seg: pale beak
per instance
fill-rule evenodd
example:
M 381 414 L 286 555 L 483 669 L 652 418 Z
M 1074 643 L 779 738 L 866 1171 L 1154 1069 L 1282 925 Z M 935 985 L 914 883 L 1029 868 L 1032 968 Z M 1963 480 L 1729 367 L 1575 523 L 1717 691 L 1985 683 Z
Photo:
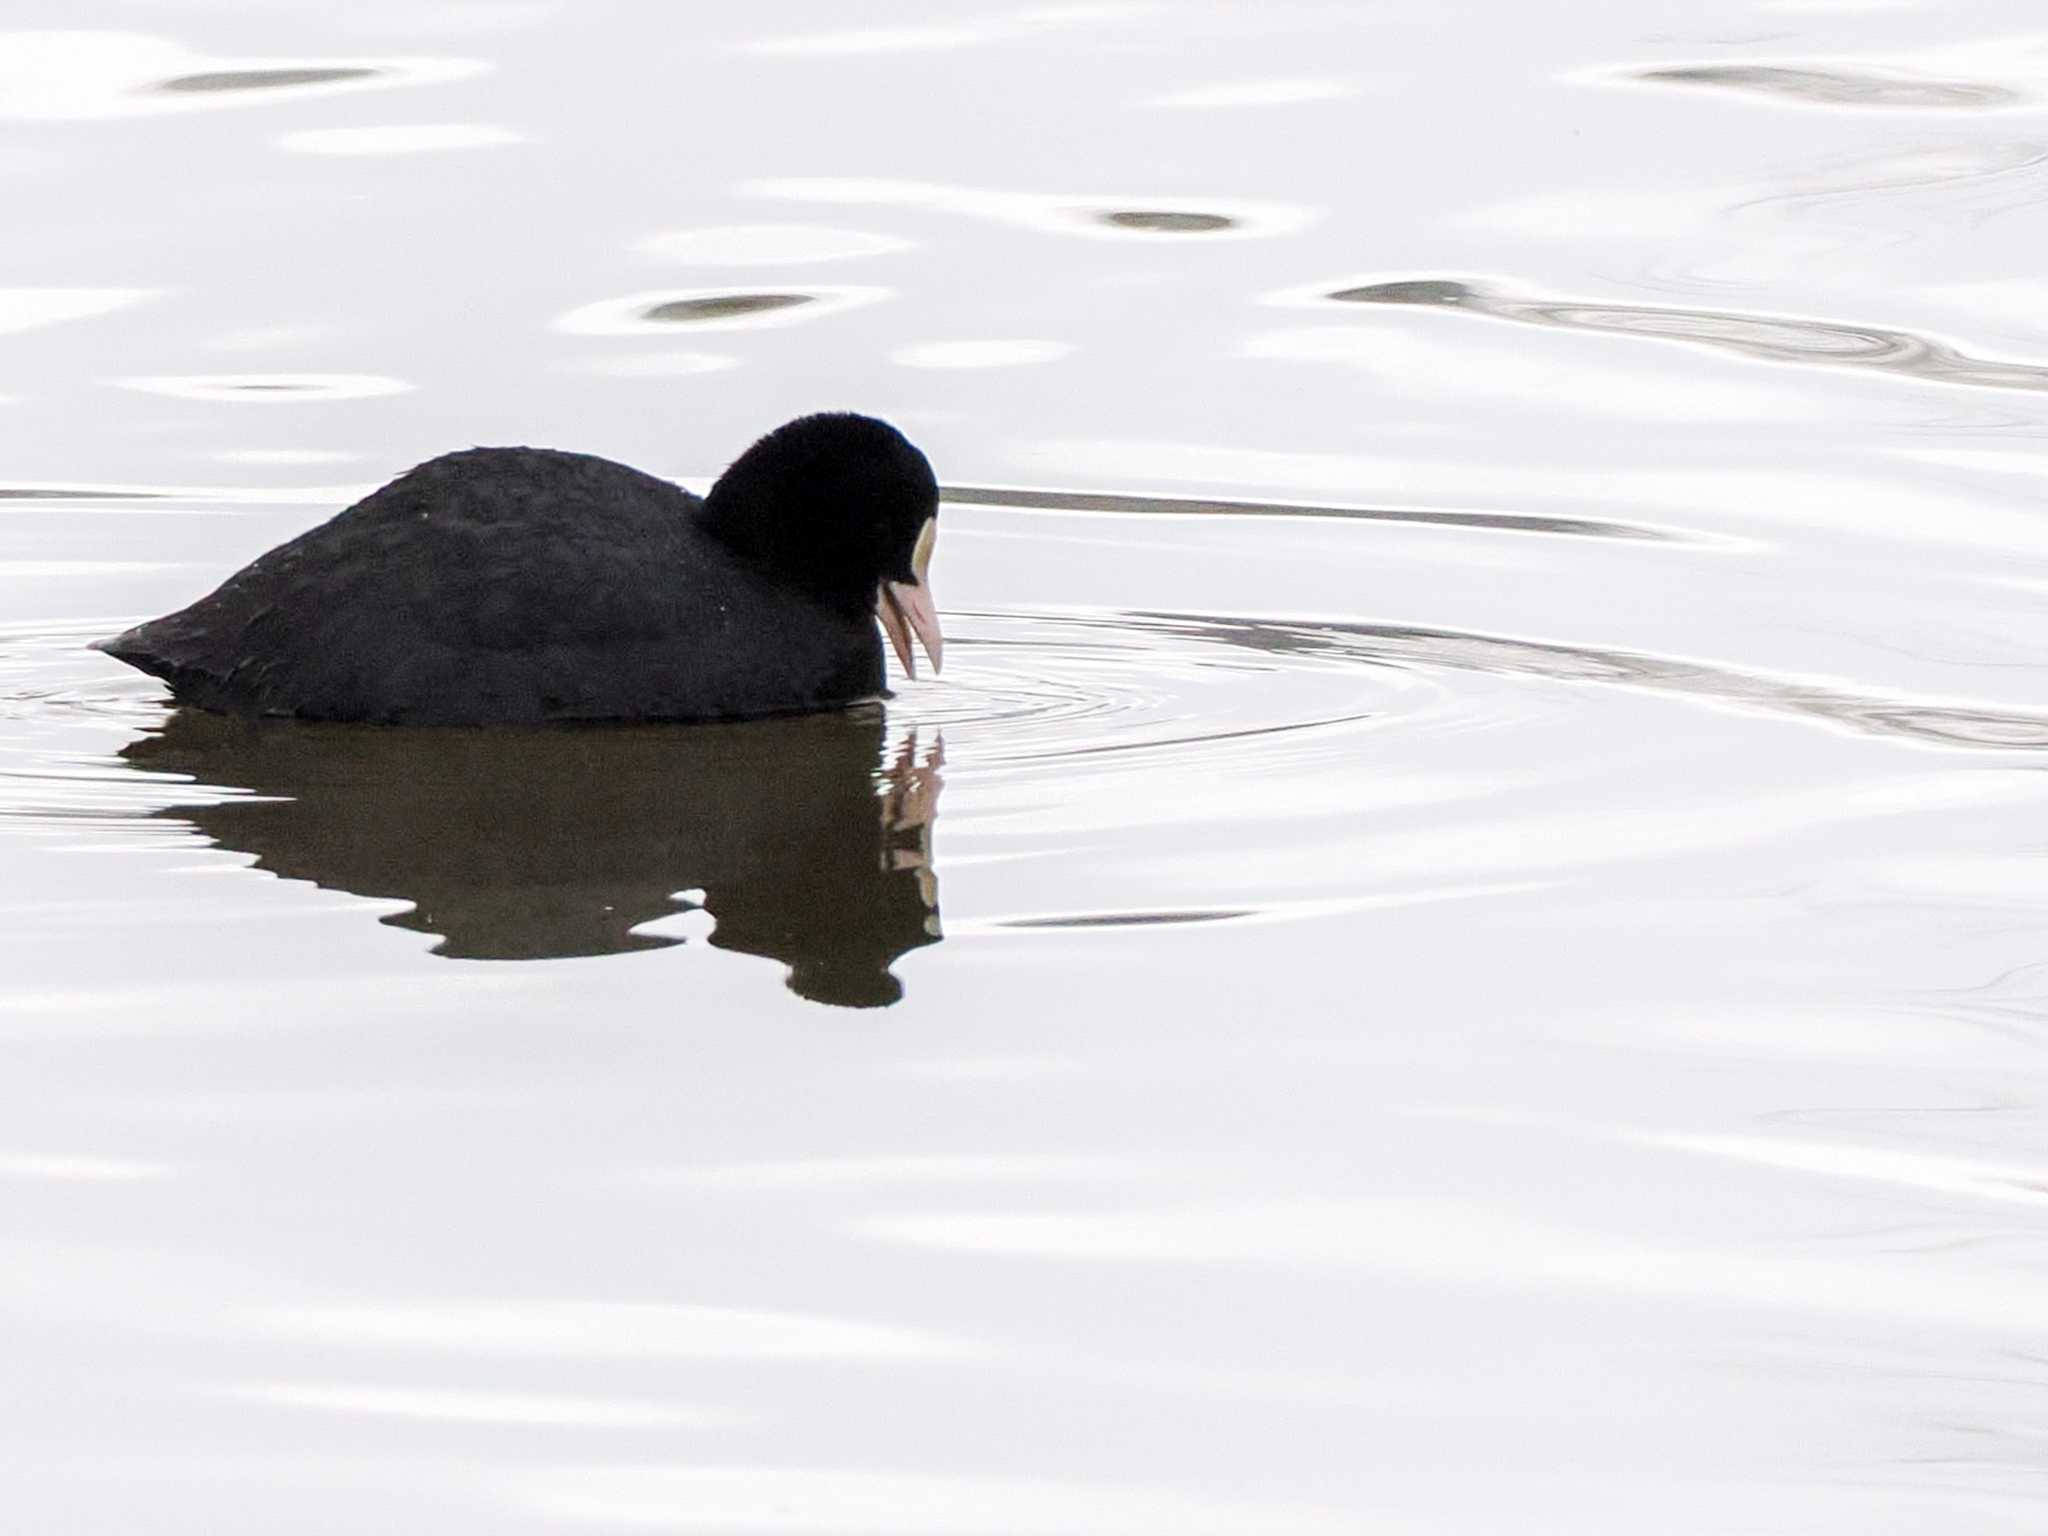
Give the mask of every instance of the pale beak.
M 876 614 L 907 677 L 916 678 L 911 639 L 913 633 L 929 659 L 935 676 L 941 671 L 943 642 L 936 609 L 931 596 L 928 573 L 936 538 L 936 518 L 928 519 L 920 532 L 912 560 L 914 582 L 882 582 L 877 591 Z

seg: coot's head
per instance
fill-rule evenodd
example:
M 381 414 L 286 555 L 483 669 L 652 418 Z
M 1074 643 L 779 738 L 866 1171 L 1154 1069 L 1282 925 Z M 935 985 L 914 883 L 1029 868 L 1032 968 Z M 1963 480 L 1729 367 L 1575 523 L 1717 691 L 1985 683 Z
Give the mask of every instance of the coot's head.
M 716 536 L 785 582 L 849 617 L 873 612 L 880 620 L 907 674 L 915 677 L 910 641 L 914 633 L 937 672 L 943 644 L 927 575 L 937 533 L 938 485 L 926 457 L 891 425 L 850 412 L 799 417 L 760 439 L 726 470 L 705 498 L 704 520 Z

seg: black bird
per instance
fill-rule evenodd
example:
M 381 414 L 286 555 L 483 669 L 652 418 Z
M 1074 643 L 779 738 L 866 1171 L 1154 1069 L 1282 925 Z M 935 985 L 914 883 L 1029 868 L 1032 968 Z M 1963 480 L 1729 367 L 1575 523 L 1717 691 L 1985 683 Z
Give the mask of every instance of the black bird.
M 937 671 L 942 641 L 927 575 L 936 535 L 938 486 L 926 457 L 888 423 L 847 412 L 793 420 L 752 445 L 701 499 L 669 482 L 596 456 L 523 447 L 469 449 L 427 461 L 314 529 L 264 554 L 193 605 L 99 643 L 108 654 L 167 681 L 180 702 L 234 714 L 409 725 L 493 725 L 729 719 L 834 709 L 885 691 L 877 617 L 911 677 L 913 633 Z

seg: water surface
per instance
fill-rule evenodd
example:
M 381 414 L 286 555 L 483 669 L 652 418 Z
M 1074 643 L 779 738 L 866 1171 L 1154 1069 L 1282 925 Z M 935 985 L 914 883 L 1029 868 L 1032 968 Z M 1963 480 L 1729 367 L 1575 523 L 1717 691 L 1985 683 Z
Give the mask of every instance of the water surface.
M 518 3 L 243 6 L 18 0 L 0 31 L 0 186 L 16 236 L 0 280 L 0 1182 L 8 1508 L 24 1530 L 165 1531 L 1856 1533 L 2040 1530 L 2048 879 L 2047 465 L 2048 34 L 2011 2 L 1522 8 L 1122 3 L 919 11 Z M 422 457 L 478 442 L 580 447 L 701 485 L 756 434 L 799 411 L 848 405 L 890 416 L 928 449 L 949 489 L 935 571 L 949 665 L 877 711 L 711 730 L 436 735 L 238 725 L 184 713 L 86 642 L 173 606 Z

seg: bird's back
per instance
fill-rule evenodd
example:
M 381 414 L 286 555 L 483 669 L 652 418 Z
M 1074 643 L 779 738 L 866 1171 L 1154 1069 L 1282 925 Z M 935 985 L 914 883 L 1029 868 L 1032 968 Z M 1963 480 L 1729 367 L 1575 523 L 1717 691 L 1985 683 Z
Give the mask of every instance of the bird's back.
M 466 450 L 427 461 L 319 526 L 263 555 L 196 604 L 107 641 L 107 652 L 166 679 L 183 700 L 233 712 L 396 723 L 514 723 L 559 720 L 706 718 L 818 707 L 876 691 L 880 685 L 879 641 L 772 585 L 705 532 L 695 517 L 700 501 L 671 483 L 595 456 L 521 447 Z

